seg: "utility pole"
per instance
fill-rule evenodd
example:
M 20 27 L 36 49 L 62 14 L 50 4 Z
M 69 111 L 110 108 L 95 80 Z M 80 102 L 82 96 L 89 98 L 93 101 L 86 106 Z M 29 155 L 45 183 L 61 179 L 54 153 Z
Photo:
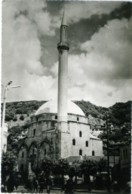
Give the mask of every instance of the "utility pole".
M 109 151 L 109 113 L 106 113 L 106 125 L 107 139 L 107 171 L 108 175 L 107 186 L 108 192 L 110 192 L 110 186 L 111 188 L 110 183 L 110 172 L 109 168 L 110 164 L 109 166 L 110 162 Z
M 3 109 L 2 116 L 1 131 L 1 143 L 2 151 L 5 152 L 6 152 L 7 148 L 7 143 L 8 129 L 7 125 L 5 125 L 5 118 L 6 106 L 7 92 L 9 88 L 16 88 L 21 87 L 19 86 L 12 86 L 10 87 L 10 86 L 12 83 L 12 81 L 9 81 L 4 88 L 4 92 L 3 103 Z

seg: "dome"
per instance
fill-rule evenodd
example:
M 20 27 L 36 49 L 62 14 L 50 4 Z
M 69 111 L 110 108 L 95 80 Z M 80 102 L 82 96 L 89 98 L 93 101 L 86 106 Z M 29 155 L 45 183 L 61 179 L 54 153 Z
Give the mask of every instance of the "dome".
M 57 100 L 51 100 L 45 103 L 41 106 L 40 107 L 36 112 L 35 115 L 37 115 L 45 113 L 57 113 Z M 85 116 L 84 112 L 74 103 L 72 101 L 68 101 L 68 113 L 75 114 L 83 116 Z

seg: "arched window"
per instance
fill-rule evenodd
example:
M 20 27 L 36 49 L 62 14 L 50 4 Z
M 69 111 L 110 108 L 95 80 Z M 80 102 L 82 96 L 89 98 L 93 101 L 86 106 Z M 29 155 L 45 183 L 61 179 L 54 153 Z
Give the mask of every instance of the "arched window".
M 24 151 L 22 151 L 22 158 L 24 158 Z
M 82 137 L 82 131 L 79 131 L 79 136 Z
M 44 151 L 45 156 L 47 153 L 46 148 Z
M 33 129 L 33 136 L 37 135 L 36 134 L 36 129 Z
M 92 154 L 92 156 L 95 156 L 95 151 L 93 149 Z
M 77 121 L 79 121 L 79 117 L 77 117 Z
M 58 118 L 56 114 L 55 117 L 56 120 Z
M 82 156 L 82 149 L 79 150 L 79 155 Z
M 73 146 L 74 145 L 76 145 L 76 140 L 74 138 L 72 141 Z
M 24 165 L 22 163 L 20 169 L 21 173 L 23 173 L 24 169 Z
M 88 141 L 86 141 L 86 147 L 88 147 Z

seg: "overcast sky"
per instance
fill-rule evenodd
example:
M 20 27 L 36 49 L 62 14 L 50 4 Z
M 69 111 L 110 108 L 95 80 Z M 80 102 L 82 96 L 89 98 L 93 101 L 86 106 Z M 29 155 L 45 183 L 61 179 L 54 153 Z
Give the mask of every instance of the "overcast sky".
M 34 100 L 47 100 L 51 99 L 57 95 L 57 87 L 58 57 L 57 44 L 59 41 L 59 28 L 64 7 L 65 9 L 69 27 L 68 32 L 70 47 L 69 56 L 69 99 L 76 100 L 86 100 L 100 106 L 110 106 L 117 102 L 125 102 L 132 99 L 132 15 L 132 4 L 125 2 L 67 2 L 36 0 L 4 0 L 2 7 L 3 16 L 2 47 L 2 83 L 5 84 L 11 80 L 13 81 L 12 85 L 21 85 L 21 88 L 11 89 L 8 92 L 8 96 L 7 101 Z

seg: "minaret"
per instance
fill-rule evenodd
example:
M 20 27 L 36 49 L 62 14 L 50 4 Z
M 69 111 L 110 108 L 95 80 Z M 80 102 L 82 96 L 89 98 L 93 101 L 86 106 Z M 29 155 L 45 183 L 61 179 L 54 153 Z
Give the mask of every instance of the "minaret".
M 58 80 L 58 124 L 59 122 L 61 126 L 62 124 L 67 122 L 67 109 L 68 103 L 67 105 L 68 95 L 68 54 L 69 46 L 67 38 L 67 31 L 68 27 L 66 21 L 65 14 L 63 14 L 62 23 L 61 22 L 60 33 L 60 42 L 58 43 L 59 59 L 59 63 Z M 63 125 L 63 129 L 65 128 Z M 60 128 L 59 130 L 61 130 Z
M 63 13 L 62 24 L 61 22 L 60 33 L 60 42 L 58 43 L 59 59 L 58 81 L 58 126 L 57 124 L 58 133 L 56 133 L 56 142 L 57 140 L 56 148 L 57 158 L 66 158 L 70 156 L 70 143 L 69 145 L 70 134 L 68 130 L 67 114 L 68 98 L 68 54 L 69 46 L 67 38 L 67 31 L 68 27 L 66 21 L 65 15 Z

